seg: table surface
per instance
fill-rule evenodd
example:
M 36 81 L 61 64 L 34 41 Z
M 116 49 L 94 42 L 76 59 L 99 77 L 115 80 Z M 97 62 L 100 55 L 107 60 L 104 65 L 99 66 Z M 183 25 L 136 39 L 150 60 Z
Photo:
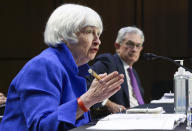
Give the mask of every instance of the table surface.
M 174 104 L 161 103 L 159 104 L 146 104 L 136 107 L 137 108 L 150 108 L 163 107 L 167 114 L 168 113 L 174 113 Z M 99 131 L 97 130 L 88 130 L 87 128 L 96 124 L 97 121 L 92 121 L 94 122 L 91 122 L 85 125 L 75 128 L 74 128 L 69 131 L 87 131 L 85 130 L 90 131 Z M 186 123 L 181 123 L 179 126 L 174 129 L 174 131 L 186 131 Z M 153 130 L 154 131 L 161 131 L 161 130 Z M 118 130 L 121 131 L 127 131 L 125 130 Z M 131 131 L 137 131 L 135 130 L 128 130 Z M 149 131 L 147 130 L 141 130 L 144 131 Z M 163 131 L 167 131 L 166 130 L 162 130 Z M 101 131 L 103 130 L 98 130 Z M 168 131 L 169 131 L 171 130 L 167 130 Z

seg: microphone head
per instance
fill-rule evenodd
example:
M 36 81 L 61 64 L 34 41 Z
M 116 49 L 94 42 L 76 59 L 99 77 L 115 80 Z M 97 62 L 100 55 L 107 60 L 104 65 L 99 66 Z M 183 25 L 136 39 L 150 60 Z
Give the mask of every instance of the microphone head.
M 144 59 L 147 60 L 154 60 L 158 58 L 158 56 L 152 53 L 144 53 L 143 56 Z

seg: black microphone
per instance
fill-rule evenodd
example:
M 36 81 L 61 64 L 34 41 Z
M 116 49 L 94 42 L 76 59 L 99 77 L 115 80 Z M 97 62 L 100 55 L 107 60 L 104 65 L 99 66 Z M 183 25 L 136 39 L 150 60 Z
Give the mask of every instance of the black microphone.
M 143 56 L 144 59 L 147 60 L 153 60 L 158 59 L 158 56 L 152 53 L 144 53 Z
M 144 53 L 143 56 L 144 59 L 147 60 L 151 60 L 162 59 L 170 62 L 178 66 L 178 67 L 182 67 L 187 71 L 191 72 L 192 74 L 192 70 L 186 67 L 175 61 L 174 60 L 167 57 L 161 56 L 155 55 L 157 54 L 149 53 Z

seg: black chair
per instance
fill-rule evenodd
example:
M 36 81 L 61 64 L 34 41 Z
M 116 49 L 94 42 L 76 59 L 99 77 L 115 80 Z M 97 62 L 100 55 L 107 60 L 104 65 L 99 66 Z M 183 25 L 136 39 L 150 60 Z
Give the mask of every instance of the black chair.
M 1 104 L 3 105 L 0 105 L 0 120 L 1 122 L 4 112 L 5 108 L 5 104 Z

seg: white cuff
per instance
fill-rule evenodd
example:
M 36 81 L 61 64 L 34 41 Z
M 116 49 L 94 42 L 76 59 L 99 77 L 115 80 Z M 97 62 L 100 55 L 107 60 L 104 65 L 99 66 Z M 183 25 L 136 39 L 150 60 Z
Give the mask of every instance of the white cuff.
M 109 99 L 105 99 L 102 103 L 102 106 L 105 106 L 108 100 Z

